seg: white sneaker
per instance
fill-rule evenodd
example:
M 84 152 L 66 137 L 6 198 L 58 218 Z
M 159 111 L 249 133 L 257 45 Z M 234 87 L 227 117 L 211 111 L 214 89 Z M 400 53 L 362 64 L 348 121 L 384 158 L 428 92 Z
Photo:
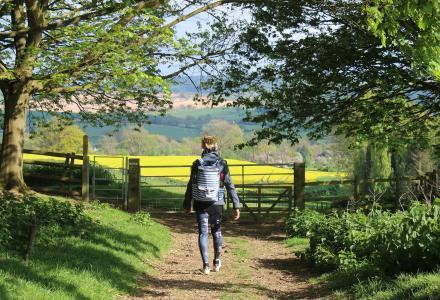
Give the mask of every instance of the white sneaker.
M 214 268 L 215 272 L 219 272 L 221 267 L 221 260 L 218 260 L 214 262 Z
M 204 266 L 202 271 L 205 275 L 209 275 L 211 270 L 210 271 L 210 267 L 208 266 Z

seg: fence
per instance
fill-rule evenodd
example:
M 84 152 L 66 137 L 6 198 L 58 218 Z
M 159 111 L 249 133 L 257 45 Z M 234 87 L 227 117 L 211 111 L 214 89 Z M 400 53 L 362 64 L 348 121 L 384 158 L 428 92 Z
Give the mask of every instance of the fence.
M 91 164 L 92 171 L 91 182 L 91 198 L 94 200 L 99 200 L 108 202 L 114 205 L 114 206 L 126 209 L 127 207 L 127 200 L 128 164 L 128 158 L 121 156 L 108 156 L 94 155 Z
M 388 197 L 394 198 L 392 205 L 394 209 L 400 209 L 402 205 L 402 199 L 408 194 L 412 199 L 416 198 L 428 202 L 432 202 L 437 195 L 439 190 L 439 185 L 437 172 L 435 170 L 420 176 L 404 177 L 376 178 L 360 179 L 358 176 L 353 179 L 343 180 L 319 181 L 314 181 L 304 182 L 299 188 L 299 197 L 298 201 L 300 208 L 308 207 L 318 209 L 325 209 L 335 207 L 347 207 L 350 201 L 355 202 L 365 199 L 369 199 L 374 202 L 383 196 L 386 192 L 377 192 L 373 186 L 377 184 L 389 184 Z M 349 186 L 344 190 L 348 192 L 344 195 L 330 196 L 324 196 L 316 197 L 312 195 L 307 196 L 306 189 L 312 187 L 330 187 L 333 186 Z M 295 179 L 302 176 L 298 173 Z
M 24 159 L 24 165 L 32 168 L 39 167 L 49 167 L 60 171 L 40 174 L 34 172 L 23 175 L 27 183 L 37 182 L 38 184 L 31 187 L 37 191 L 55 193 L 68 196 L 81 196 L 84 201 L 89 200 L 89 189 L 92 193 L 92 199 L 108 201 L 111 197 L 116 205 L 130 211 L 136 211 L 142 209 L 168 211 L 180 211 L 190 173 L 190 165 L 141 165 L 139 159 L 120 156 L 121 166 L 113 168 L 99 162 L 100 158 L 109 158 L 105 156 L 94 156 L 92 164 L 88 155 L 88 137 L 84 136 L 82 155 L 71 153 L 61 153 L 32 150 L 24 150 L 24 154 L 32 154 L 33 159 Z M 302 208 L 324 209 L 345 206 L 351 201 L 357 201 L 374 197 L 374 185 L 387 184 L 392 187 L 395 208 L 399 207 L 401 198 L 408 190 L 408 186 L 416 186 L 418 191 L 416 196 L 430 202 L 438 193 L 438 173 L 434 171 L 421 176 L 407 177 L 354 179 L 306 180 L 305 165 L 301 163 L 289 164 L 229 164 L 230 170 L 244 210 L 255 216 L 263 216 L 271 212 L 289 212 L 293 207 Z M 107 178 L 97 176 L 97 169 L 100 165 L 103 169 L 120 175 L 119 179 L 114 176 Z M 227 197 L 227 208 L 231 208 L 231 200 Z M 104 183 L 104 187 L 99 188 L 99 182 Z M 44 156 L 45 160 L 40 160 L 37 156 Z M 47 157 L 53 158 L 55 161 L 47 161 Z M 61 185 L 54 188 L 53 183 Z M 91 179 L 92 189 L 88 186 Z M 39 183 L 46 182 L 46 186 Z M 105 192 L 104 196 L 99 194 Z
M 288 211 L 292 209 L 293 203 L 293 164 L 229 164 L 230 173 L 243 206 L 244 211 L 248 212 L 255 216 L 259 216 L 276 211 Z M 182 204 L 190 174 L 191 165 L 143 165 L 138 167 L 140 175 L 139 185 L 140 203 L 139 205 L 141 209 L 147 209 L 151 211 L 178 211 L 182 209 Z M 226 200 L 227 208 L 231 208 L 231 202 L 228 194 Z
M 358 178 L 333 180 L 306 180 L 305 164 L 299 163 L 295 164 L 248 164 L 230 165 L 231 174 L 245 211 L 257 218 L 273 212 L 288 212 L 294 207 L 301 209 L 307 208 L 322 209 L 345 207 L 351 201 L 371 198 L 372 185 L 386 183 L 394 185 L 395 206 L 397 207 L 404 191 L 401 184 L 407 182 L 416 185 L 421 193 L 433 197 L 438 189 L 438 177 L 435 171 L 419 177 L 376 178 L 363 180 Z M 180 211 L 190 173 L 190 165 L 141 165 L 138 158 L 129 159 L 128 168 L 128 181 L 126 207 L 129 211 L 145 210 L 166 212 L 173 211 Z M 323 195 L 320 190 L 327 190 L 331 187 L 338 191 L 331 190 L 328 195 Z M 267 167 L 275 169 L 270 171 L 258 171 L 258 169 Z M 227 208 L 231 208 L 231 201 L 227 197 Z M 253 172 L 245 171 L 252 168 Z M 280 176 L 285 180 L 280 180 Z
M 23 153 L 32 155 L 34 159 L 24 159 L 24 178 L 26 183 L 36 191 L 46 193 L 56 194 L 66 196 L 73 196 L 80 197 L 84 200 L 89 200 L 89 167 L 88 144 L 88 137 L 84 135 L 83 142 L 83 153 L 80 155 L 73 153 L 63 153 L 24 149 Z M 76 163 L 81 160 L 80 164 Z

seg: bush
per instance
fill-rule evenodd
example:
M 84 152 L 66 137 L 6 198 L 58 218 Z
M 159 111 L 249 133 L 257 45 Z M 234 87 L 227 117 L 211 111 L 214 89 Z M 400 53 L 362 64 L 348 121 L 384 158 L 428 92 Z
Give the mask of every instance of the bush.
M 16 251 L 25 256 L 29 250 L 32 229 L 38 231 L 37 236 L 46 243 L 52 243 L 55 237 L 69 235 L 82 236 L 86 234 L 87 225 L 91 223 L 90 219 L 84 215 L 84 209 L 82 205 L 78 204 L 73 205 L 69 202 L 56 200 L 52 198 L 45 200 L 40 199 L 34 196 L 25 195 L 22 199 L 18 200 L 11 195 L 5 194 L 0 200 L 0 248 L 7 250 L 11 250 Z
M 292 220 L 293 216 L 288 221 L 288 232 L 292 234 L 302 234 L 306 233 L 310 240 L 310 246 L 303 256 L 321 268 L 328 269 L 358 267 L 362 265 L 368 265 L 390 275 L 396 274 L 403 271 L 408 272 L 431 270 L 440 265 L 440 207 L 417 204 L 413 204 L 407 211 L 394 213 L 378 210 L 373 210 L 367 215 L 361 212 L 337 214 L 327 216 L 312 214 L 307 211 L 303 213 L 296 212 L 296 221 Z
M 308 232 L 310 228 L 319 224 L 324 224 L 325 220 L 326 220 L 325 215 L 314 210 L 306 209 L 303 211 L 295 209 L 286 220 L 286 232 L 288 236 L 293 237 L 306 237 Z
M 151 225 L 152 225 L 153 222 L 149 213 L 147 212 L 137 212 L 131 215 L 131 219 L 136 223 L 142 226 L 147 227 Z

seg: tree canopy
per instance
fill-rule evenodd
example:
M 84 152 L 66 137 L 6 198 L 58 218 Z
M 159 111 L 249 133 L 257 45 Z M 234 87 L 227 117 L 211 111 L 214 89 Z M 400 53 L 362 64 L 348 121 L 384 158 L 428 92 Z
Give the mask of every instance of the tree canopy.
M 26 111 L 33 109 L 70 116 L 77 111 L 82 121 L 99 125 L 116 124 L 124 122 L 141 123 L 146 120 L 148 111 L 162 111 L 171 106 L 169 82 L 198 64 L 206 63 L 211 58 L 222 54 L 224 50 L 222 42 L 214 43 L 201 47 L 204 35 L 200 33 L 178 39 L 173 32 L 175 25 L 200 13 L 232 1 L 208 1 L 118 0 L 114 1 L 104 0 L 5 0 L 0 3 L 0 88 L 4 105 L 4 118 L 2 152 L 0 164 L 0 184 L 7 189 L 24 189 L 22 170 L 22 153 L 24 138 Z
M 399 43 L 388 43 L 384 46 L 380 37 L 376 36 L 382 29 L 378 26 L 375 31 L 371 29 L 371 17 L 364 1 L 264 1 L 248 7 L 253 16 L 250 21 L 242 30 L 241 39 L 234 45 L 234 53 L 228 57 L 227 61 L 221 62 L 221 76 L 209 81 L 214 90 L 210 97 L 214 104 L 233 98 L 234 105 L 243 106 L 249 110 L 247 119 L 261 124 L 262 128 L 250 142 L 266 139 L 279 143 L 283 138 L 296 143 L 304 130 L 314 139 L 333 133 L 367 139 L 398 142 L 423 139 L 427 132 L 438 127 L 437 116 L 440 110 L 440 84 L 430 72 L 420 72 L 413 56 L 409 55 Z
M 422 74 L 433 77 L 440 82 L 440 3 L 436 1 L 396 0 L 391 1 L 387 0 L 375 0 L 370 2 L 368 7 L 366 8 L 370 29 L 375 35 L 381 38 L 383 46 L 390 44 L 397 45 L 406 55 L 410 56 L 414 63 L 414 67 Z
M 186 1 L 182 4 L 173 4 L 169 1 L 142 1 L 138 0 L 100 1 L 9 1 L 0 3 L 0 89 L 7 100 L 8 94 L 8 83 L 22 79 L 29 83 L 29 91 L 32 95 L 27 108 L 62 113 L 79 112 L 84 122 L 115 123 L 125 120 L 136 122 L 144 121 L 146 111 L 165 109 L 171 105 L 170 98 L 169 82 L 188 68 L 201 62 L 215 52 L 202 54 L 196 43 L 190 43 L 187 38 L 176 38 L 172 27 L 186 18 L 186 14 L 200 7 L 207 8 L 202 1 Z M 173 64 L 173 69 L 165 75 L 161 67 Z

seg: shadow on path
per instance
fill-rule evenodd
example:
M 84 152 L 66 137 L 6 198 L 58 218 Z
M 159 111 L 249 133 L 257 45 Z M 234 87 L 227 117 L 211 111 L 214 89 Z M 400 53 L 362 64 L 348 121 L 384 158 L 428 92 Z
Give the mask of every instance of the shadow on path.
M 309 267 L 288 251 L 282 243 L 285 238 L 284 229 L 284 223 L 279 221 L 263 224 L 258 224 L 250 220 L 228 221 L 222 225 L 223 235 L 227 238 L 233 237 L 248 240 L 252 248 L 252 256 L 245 259 L 221 273 L 207 276 L 203 275 L 194 268 L 188 268 L 188 261 L 192 260 L 198 264 L 199 257 L 197 248 L 197 244 L 187 244 L 196 240 L 197 227 L 195 214 L 188 214 L 174 213 L 172 214 L 153 214 L 152 217 L 158 222 L 168 227 L 172 232 L 176 233 L 175 238 L 178 245 L 163 264 L 159 276 L 144 275 L 141 284 L 147 287 L 143 291 L 145 297 L 154 298 L 166 298 L 171 296 L 167 291 L 184 294 L 191 290 L 199 298 L 204 296 L 209 298 L 213 292 L 228 295 L 230 299 L 236 294 L 242 297 L 244 292 L 270 299 L 315 299 L 325 297 L 327 292 L 312 286 L 308 283 L 309 279 L 317 275 Z M 242 278 L 238 268 L 248 268 L 248 278 Z M 187 248 L 193 248 L 195 252 L 182 254 Z M 224 251 L 230 251 L 234 246 L 228 243 Z M 221 280 L 217 280 L 216 276 L 222 276 Z M 186 242 L 182 247 L 182 241 Z

